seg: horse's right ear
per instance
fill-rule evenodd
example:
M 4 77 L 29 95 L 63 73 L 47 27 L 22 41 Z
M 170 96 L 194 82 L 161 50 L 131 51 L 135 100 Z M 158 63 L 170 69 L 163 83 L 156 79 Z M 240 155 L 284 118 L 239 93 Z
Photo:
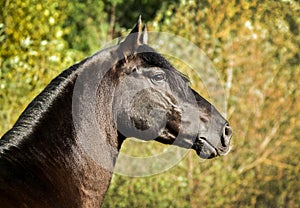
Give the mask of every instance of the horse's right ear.
M 148 44 L 148 34 L 146 24 L 144 24 L 141 36 L 140 37 L 140 43 L 143 44 Z
M 134 54 L 139 46 L 143 44 L 147 44 L 147 32 L 146 25 L 142 26 L 142 22 L 141 17 L 140 15 L 137 23 L 134 27 L 130 33 L 125 39 L 124 41 L 120 43 L 119 48 L 125 57 L 126 57 L 131 54 Z

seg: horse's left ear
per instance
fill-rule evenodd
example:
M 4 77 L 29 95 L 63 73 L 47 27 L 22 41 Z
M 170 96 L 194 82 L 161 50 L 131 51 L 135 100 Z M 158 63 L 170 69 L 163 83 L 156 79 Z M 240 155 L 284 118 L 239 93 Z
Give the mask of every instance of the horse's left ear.
M 130 33 L 125 39 L 124 41 L 120 43 L 120 48 L 122 51 L 124 55 L 134 54 L 139 46 L 145 44 L 147 44 L 148 37 L 147 32 L 146 25 L 142 26 L 142 22 L 141 17 L 140 15 L 137 23 Z

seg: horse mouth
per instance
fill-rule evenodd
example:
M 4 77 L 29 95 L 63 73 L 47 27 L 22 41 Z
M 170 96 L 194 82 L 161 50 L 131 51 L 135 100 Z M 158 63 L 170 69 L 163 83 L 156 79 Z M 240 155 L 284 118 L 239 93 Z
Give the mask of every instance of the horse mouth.
M 220 156 L 218 149 L 211 144 L 206 138 L 202 137 L 197 137 L 197 138 L 192 147 L 192 149 L 194 149 L 199 157 L 206 159 L 210 159 L 215 157 Z

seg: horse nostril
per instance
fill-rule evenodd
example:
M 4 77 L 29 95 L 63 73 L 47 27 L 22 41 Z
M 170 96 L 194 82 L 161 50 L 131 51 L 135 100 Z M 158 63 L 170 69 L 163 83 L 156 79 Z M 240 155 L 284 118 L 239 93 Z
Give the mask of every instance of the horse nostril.
M 225 135 L 229 137 L 233 136 L 232 135 L 232 130 L 228 123 L 227 123 L 224 128 L 224 133 L 223 131 L 224 135 Z
M 223 146 L 226 147 L 229 145 L 232 134 L 232 130 L 228 123 L 226 123 L 223 129 L 223 131 L 221 139 L 223 141 L 221 141 Z

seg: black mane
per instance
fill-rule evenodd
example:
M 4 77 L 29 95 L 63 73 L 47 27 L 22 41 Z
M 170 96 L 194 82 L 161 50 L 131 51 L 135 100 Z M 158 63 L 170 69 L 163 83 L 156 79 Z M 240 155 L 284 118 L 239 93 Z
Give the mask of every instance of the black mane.
M 75 72 L 77 68 L 83 64 L 87 60 L 85 60 L 77 64 L 76 64 L 65 70 L 48 84 L 46 88 L 29 104 L 20 116 L 15 124 L 0 140 L 0 156 L 7 150 L 12 146 L 17 146 L 21 143 L 30 138 L 30 137 L 35 131 L 37 127 L 41 121 L 49 111 L 49 110 L 53 105 L 59 97 L 63 96 L 64 92 L 68 86 L 74 82 L 76 78 Z

